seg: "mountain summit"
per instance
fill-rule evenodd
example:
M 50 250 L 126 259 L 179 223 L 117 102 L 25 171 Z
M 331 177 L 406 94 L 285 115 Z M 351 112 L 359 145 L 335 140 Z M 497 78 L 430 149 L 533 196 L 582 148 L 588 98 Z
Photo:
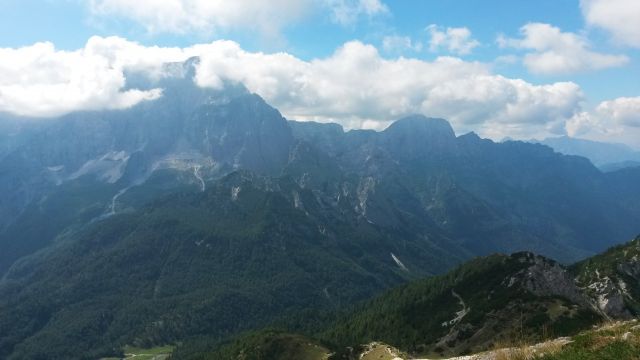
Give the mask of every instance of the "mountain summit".
M 383 134 L 384 147 L 394 154 L 408 158 L 431 156 L 447 155 L 455 152 L 456 141 L 456 137 L 452 127 L 446 120 L 442 119 L 428 118 L 422 115 L 414 115 L 397 120 L 381 133 Z

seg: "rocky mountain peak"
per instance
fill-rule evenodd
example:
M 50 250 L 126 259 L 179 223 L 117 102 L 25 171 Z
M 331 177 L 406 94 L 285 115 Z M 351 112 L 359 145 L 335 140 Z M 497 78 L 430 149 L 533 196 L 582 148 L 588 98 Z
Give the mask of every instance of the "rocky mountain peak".
M 448 121 L 440 118 L 430 118 L 420 114 L 416 114 L 399 119 L 390 125 L 384 132 L 393 135 L 412 135 L 421 137 L 426 136 L 426 140 L 436 137 L 454 138 L 455 134 L 453 129 Z
M 389 151 L 407 159 L 417 158 L 425 156 L 446 156 L 452 154 L 455 150 L 455 134 L 449 122 L 443 119 L 432 118 L 428 118 L 422 115 L 413 115 L 398 120 L 392 124 L 382 132 L 383 143 Z

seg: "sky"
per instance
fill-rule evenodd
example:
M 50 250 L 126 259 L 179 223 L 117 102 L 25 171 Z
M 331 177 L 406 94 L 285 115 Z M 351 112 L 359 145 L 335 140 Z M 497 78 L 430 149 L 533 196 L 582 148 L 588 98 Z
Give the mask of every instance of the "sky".
M 125 108 L 162 97 L 162 89 L 142 90 L 126 88 L 126 72 L 143 71 L 152 76 L 163 76 L 162 64 L 199 56 L 201 61 L 194 81 L 200 86 L 221 87 L 224 81 L 240 82 L 267 100 L 289 119 L 339 122 L 347 128 L 384 129 L 392 120 L 415 113 L 448 119 L 458 134 L 474 131 L 485 137 L 526 139 L 565 135 L 626 144 L 640 149 L 640 0 L 275 0 L 0 0 L 0 111 L 45 120 L 74 111 Z

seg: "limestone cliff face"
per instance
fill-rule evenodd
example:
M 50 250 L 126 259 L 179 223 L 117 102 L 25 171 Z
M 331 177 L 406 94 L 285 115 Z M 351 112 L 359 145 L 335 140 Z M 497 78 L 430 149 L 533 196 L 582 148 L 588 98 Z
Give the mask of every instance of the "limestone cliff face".
M 632 317 L 632 315 L 626 307 L 624 289 L 626 286 L 624 282 L 614 283 L 608 276 L 599 281 L 591 284 L 588 287 L 591 291 L 598 309 L 611 318 L 618 319 L 628 319 Z
M 520 262 L 527 263 L 531 265 L 514 276 L 514 278 L 518 278 L 524 288 L 531 293 L 537 296 L 542 297 L 558 296 L 566 299 L 576 304 L 587 307 L 591 307 L 593 303 L 577 286 L 573 277 L 564 267 L 557 263 L 546 258 L 529 253 L 524 253 L 518 256 Z
M 633 293 L 632 289 L 636 289 L 640 283 L 640 259 L 637 255 L 630 257 L 626 260 L 617 264 L 612 272 L 595 268 L 588 278 L 585 274 L 576 276 L 567 268 L 545 258 L 528 253 L 519 255 L 519 261 L 530 263 L 529 267 L 515 275 L 510 280 L 511 284 L 518 282 L 529 292 L 540 297 L 559 296 L 585 308 L 590 308 L 606 318 L 627 320 L 633 318 L 636 313 L 633 304 L 638 301 L 637 295 Z
M 638 315 L 640 310 L 640 237 L 629 243 L 613 248 L 602 254 L 584 261 L 573 266 L 573 271 L 576 275 L 576 283 L 580 286 L 582 291 L 589 296 L 600 311 L 608 317 L 616 319 L 628 319 Z

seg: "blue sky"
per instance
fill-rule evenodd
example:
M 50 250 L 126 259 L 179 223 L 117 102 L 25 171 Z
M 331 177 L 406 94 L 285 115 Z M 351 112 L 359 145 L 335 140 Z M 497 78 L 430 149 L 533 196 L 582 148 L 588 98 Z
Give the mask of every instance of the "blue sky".
M 625 25 L 626 19 L 640 11 L 636 0 L 609 0 L 608 6 L 618 7 L 620 19 L 608 19 L 599 7 L 605 0 L 548 0 L 526 1 L 500 0 L 423 0 L 419 1 L 365 0 L 280 0 L 269 2 L 238 0 L 238 9 L 228 11 L 222 1 L 211 1 L 219 4 L 203 18 L 187 12 L 171 26 L 165 26 L 172 13 L 170 9 L 160 21 L 149 14 L 165 9 L 171 3 L 182 3 L 185 9 L 201 0 L 141 0 L 136 2 L 115 0 L 0 0 L 0 48 L 13 49 L 32 46 L 38 42 L 51 42 L 57 51 L 83 49 L 92 36 L 114 36 L 149 47 L 153 46 L 186 48 L 219 40 L 231 40 L 248 53 L 286 53 L 305 63 L 331 58 L 346 44 L 352 41 L 375 47 L 381 60 L 416 59 L 430 64 L 442 57 L 460 58 L 465 64 L 482 63 L 494 76 L 523 81 L 533 87 L 570 82 L 576 84 L 581 95 L 573 115 L 597 110 L 601 113 L 580 120 L 582 124 L 603 123 L 602 116 L 620 113 L 617 107 L 624 107 L 625 118 L 617 121 L 636 128 L 636 102 L 604 103 L 620 99 L 640 98 L 640 46 L 634 36 L 639 33 L 638 25 Z M 477 125 L 480 119 L 459 120 L 461 128 L 478 131 L 494 137 L 503 134 Z M 294 115 L 316 119 L 338 117 L 335 113 L 315 115 L 298 111 Z M 354 114 L 356 121 L 342 121 L 355 127 L 364 126 L 367 116 Z M 592 137 L 606 137 L 607 127 L 600 124 L 599 136 L 593 132 Z M 555 132 L 556 125 L 545 123 L 545 131 Z M 401 114 L 400 110 L 389 109 L 389 114 Z M 273 3 L 273 9 L 265 8 L 264 3 Z M 442 43 L 433 45 L 439 35 Z M 468 35 L 454 37 L 465 30 Z M 452 44 L 460 40 L 462 48 Z M 540 134 L 539 128 L 532 135 Z M 529 24 L 539 24 L 525 28 Z
M 356 39 L 379 41 L 381 35 L 397 33 L 420 36 L 427 25 L 438 24 L 454 27 L 465 26 L 471 29 L 478 38 L 488 43 L 494 42 L 497 33 L 514 33 L 527 22 L 544 22 L 554 24 L 568 31 L 580 30 L 585 26 L 577 0 L 551 0 L 529 1 L 495 0 L 476 1 L 472 0 L 422 0 L 418 1 L 388 1 L 386 5 L 391 13 L 371 21 L 364 21 L 346 26 L 337 26 L 325 13 L 319 12 L 304 20 L 292 24 L 283 32 L 289 44 L 287 48 L 302 57 L 318 57 L 332 53 L 337 46 L 349 40 Z M 174 45 L 187 45 L 191 43 L 215 40 L 221 38 L 237 40 L 250 50 L 272 45 L 252 40 L 251 35 L 240 32 L 217 34 L 183 34 L 179 36 L 172 36 L 165 33 L 148 34 L 143 27 L 133 21 L 118 19 L 102 21 L 103 27 L 92 19 L 87 7 L 81 1 L 63 0 L 1 0 L 0 25 L 0 44 L 13 47 L 31 44 L 38 41 L 53 41 L 59 48 L 72 49 L 82 46 L 91 35 L 118 35 L 147 44 Z

